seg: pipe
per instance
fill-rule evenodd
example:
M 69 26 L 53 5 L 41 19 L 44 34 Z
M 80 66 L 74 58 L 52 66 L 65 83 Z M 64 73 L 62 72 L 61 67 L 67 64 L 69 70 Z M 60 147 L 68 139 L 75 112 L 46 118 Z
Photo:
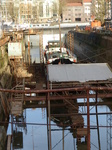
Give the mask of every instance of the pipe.
M 93 87 L 86 86 L 82 87 L 78 87 L 70 88 L 54 89 L 40 90 L 19 90 L 5 89 L 0 89 L 0 92 L 4 92 L 15 93 L 25 93 L 23 94 L 28 93 L 45 93 L 56 92 L 71 91 L 85 91 L 90 90 L 97 91 L 101 91 L 105 90 L 112 91 L 112 87 L 99 87 L 101 86 L 97 87 Z
M 96 108 L 96 116 L 97 128 L 98 138 L 99 150 L 101 150 L 100 137 L 99 126 L 98 115 L 97 104 L 95 108 Z M 97 91 L 96 93 L 96 105 L 97 103 Z
M 65 100 L 69 99 L 73 99 L 74 100 L 78 98 L 84 98 L 88 97 L 84 94 L 85 95 L 81 94 L 80 95 L 76 95 L 66 96 L 58 95 L 60 96 L 53 96 L 55 95 L 50 96 L 50 100 L 62 100 L 67 99 Z M 46 96 L 36 96 L 38 97 L 34 96 L 36 97 L 32 96 L 29 96 L 27 97 L 28 96 L 24 97 L 24 101 L 46 101 Z M 106 94 L 105 96 L 105 92 L 104 94 L 98 94 L 98 96 L 96 97 L 101 98 L 108 98 L 112 97 L 112 94 Z M 89 94 L 89 98 L 95 98 L 95 94 Z M 12 99 L 8 99 L 8 101 L 15 101 L 15 100 L 13 97 Z M 101 102 L 97 102 L 100 103 L 101 105 Z M 111 100 L 110 101 L 111 103 Z

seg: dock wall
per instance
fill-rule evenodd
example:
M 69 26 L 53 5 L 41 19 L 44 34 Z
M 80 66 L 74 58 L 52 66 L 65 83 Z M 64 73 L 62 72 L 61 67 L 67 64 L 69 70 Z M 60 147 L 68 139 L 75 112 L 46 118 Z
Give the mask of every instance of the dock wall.
M 94 32 L 89 33 L 87 32 L 83 32 L 69 31 L 65 38 L 65 45 L 68 45 L 68 37 L 71 37 L 67 35 L 69 35 L 72 34 L 74 38 L 72 41 L 74 41 L 74 52 L 78 55 L 79 50 L 81 47 L 81 51 L 82 51 L 85 56 L 86 54 L 88 58 L 94 57 L 94 62 L 101 63 L 108 63 L 112 68 L 112 61 L 111 63 L 112 55 L 112 39 L 111 35 L 102 34 Z M 81 45 L 79 44 L 81 43 Z M 79 46 L 80 45 L 80 48 Z
M 77 32 L 72 31 L 70 32 L 74 34 L 74 38 L 77 38 L 77 40 L 81 40 L 81 41 L 86 43 L 92 46 L 107 48 L 111 47 L 112 46 L 112 42 L 110 42 L 112 39 L 112 37 L 108 35 L 107 37 L 107 35 L 94 32 L 89 33 Z
M 6 89 L 11 88 L 12 82 L 12 76 L 10 67 L 8 61 L 8 57 L 5 47 L 0 47 L 0 88 L 5 88 L 3 89 L 8 88 Z M 6 117 L 5 114 L 6 110 L 4 110 L 4 104 L 7 109 L 8 104 L 7 97 L 10 95 L 7 93 L 1 93 L 0 91 L 0 122 L 8 121 L 9 113 Z M 7 123 L 4 127 L 4 125 L 2 126 L 1 124 L 0 129 L 0 150 L 1 150 L 5 149 L 5 145 L 7 136 Z

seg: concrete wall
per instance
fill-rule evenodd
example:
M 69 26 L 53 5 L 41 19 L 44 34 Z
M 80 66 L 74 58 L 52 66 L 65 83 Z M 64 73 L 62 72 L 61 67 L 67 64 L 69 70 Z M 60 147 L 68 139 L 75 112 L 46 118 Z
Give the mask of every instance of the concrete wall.
M 1 58 L 0 64 L 1 64 L 2 61 L 3 63 L 3 65 L 0 65 L 0 83 L 0 88 L 7 88 L 5 89 L 11 88 L 12 82 L 12 75 L 10 70 L 10 66 L 8 64 L 8 60 L 7 53 L 6 56 L 5 54 L 3 58 L 1 55 L 0 60 Z M 0 129 L 0 150 L 4 150 L 5 148 L 6 138 L 7 136 L 6 131 L 7 133 L 6 128 L 8 127 L 1 126 Z M 1 95 L 0 97 L 0 121 L 5 121 L 5 117 L 1 101 Z M 7 99 L 8 93 L 6 94 L 7 93 L 2 93 L 2 96 L 4 100 L 5 105 L 7 103 Z
M 94 32 L 89 33 L 87 32 L 81 32 L 71 31 L 67 34 L 73 34 L 74 36 L 74 47 L 78 42 L 78 46 L 79 48 L 79 43 L 82 43 L 80 47 L 82 47 L 82 50 L 83 54 L 87 55 L 88 58 L 94 57 L 94 62 L 103 63 L 108 63 L 112 68 L 112 47 L 111 49 L 112 45 L 112 38 L 109 34 L 107 37 L 107 35 Z M 69 36 L 66 36 L 66 45 L 67 43 L 67 37 Z M 76 50 L 78 55 L 78 49 L 75 49 L 75 52 Z M 86 47 L 87 47 L 89 46 L 89 47 L 87 50 Z M 92 53 L 89 52 L 92 51 Z M 83 47 L 82 45 L 83 43 Z
M 4 127 L 5 126 L 0 126 L 0 150 L 5 150 L 5 144 L 4 144 L 6 141 L 6 131 Z

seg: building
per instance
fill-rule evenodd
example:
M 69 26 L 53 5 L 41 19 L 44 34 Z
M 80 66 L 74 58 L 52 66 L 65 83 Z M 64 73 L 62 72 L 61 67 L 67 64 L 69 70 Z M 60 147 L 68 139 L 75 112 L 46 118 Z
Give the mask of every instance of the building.
M 68 21 L 72 22 L 83 21 L 83 7 L 82 3 L 67 3 L 66 7 L 63 9 L 63 22 L 70 22 Z
M 39 22 L 46 22 L 56 17 L 57 17 L 57 5 L 56 1 L 45 1 L 43 0 L 43 3 L 41 0 L 39 3 Z
M 48 21 L 57 15 L 57 5 L 56 1 L 50 0 L 52 1 L 38 0 L 39 1 L 31 0 L 20 0 L 19 5 L 19 22 L 24 23 L 24 22 L 29 23 L 27 22 L 33 23 L 42 22 L 46 22 Z
M 90 20 L 91 12 L 91 8 L 92 0 L 68 0 L 64 1 L 64 5 L 61 0 L 2 0 L 2 18 L 6 21 L 11 19 L 16 23 L 29 23 L 48 22 L 55 21 L 57 20 L 59 15 L 61 16 L 63 22 L 85 22 Z M 60 5 L 58 4 L 61 3 Z M 61 8 L 61 12 L 60 10 Z
M 2 19 L 5 21 L 11 21 L 13 19 L 14 15 L 13 11 L 14 5 L 13 0 L 2 0 L 1 5 L 2 3 Z
M 19 12 L 19 0 L 14 0 L 14 12 L 13 10 L 14 15 L 13 22 L 18 23 L 19 23 L 19 14 L 18 16 Z
M 91 19 L 91 10 L 92 0 L 83 0 L 84 14 L 85 21 L 90 21 Z
M 25 0 L 27 1 L 23 0 L 20 0 L 19 5 L 19 23 L 30 23 L 32 18 L 33 18 L 32 14 L 32 10 L 33 0 Z
M 66 5 L 63 9 L 63 22 L 68 22 L 66 21 L 71 22 L 86 22 L 90 20 L 91 13 L 90 9 L 91 11 L 91 7 L 92 1 L 90 0 L 82 0 L 84 1 L 78 0 L 77 2 L 74 0 L 70 0 L 70 1 L 68 0 Z

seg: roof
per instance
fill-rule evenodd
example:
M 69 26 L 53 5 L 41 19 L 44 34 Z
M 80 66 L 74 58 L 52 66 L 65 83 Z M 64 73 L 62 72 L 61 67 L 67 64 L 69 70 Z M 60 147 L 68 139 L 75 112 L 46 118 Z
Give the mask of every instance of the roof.
M 67 3 L 67 6 L 82 6 L 82 3 Z
M 92 0 L 83 0 L 83 3 L 92 3 Z
M 66 0 L 66 3 L 82 3 L 82 0 Z
M 107 63 L 94 63 L 92 64 L 68 64 L 52 65 L 48 65 L 48 69 L 49 81 L 52 82 L 81 82 L 85 83 L 83 82 L 96 81 L 102 81 L 112 79 L 112 70 L 111 72 L 110 68 Z

